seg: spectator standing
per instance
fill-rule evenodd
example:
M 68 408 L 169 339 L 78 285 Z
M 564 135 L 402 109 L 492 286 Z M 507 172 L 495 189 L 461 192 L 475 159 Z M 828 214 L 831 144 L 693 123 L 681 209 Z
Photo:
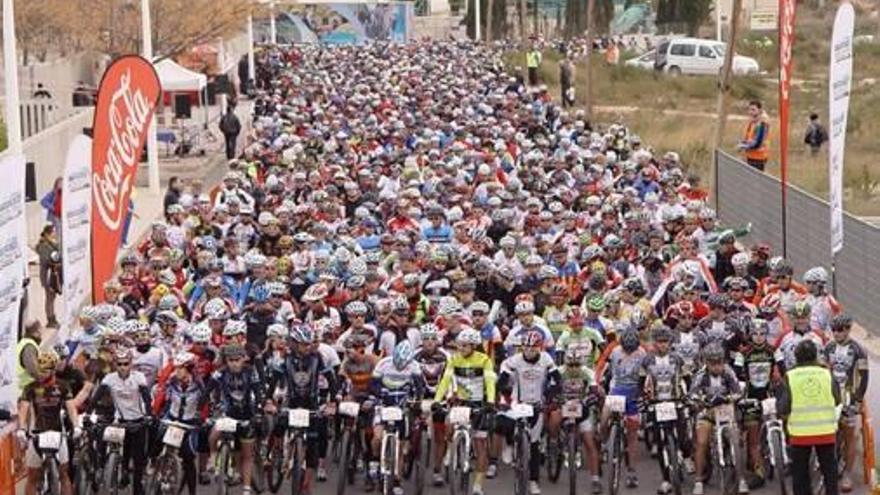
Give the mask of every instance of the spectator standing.
M 753 167 L 764 172 L 769 155 L 769 120 L 766 113 L 763 109 L 762 103 L 758 100 L 749 101 L 748 112 L 750 119 L 745 131 L 744 139 L 739 143 L 738 148 L 744 155 L 748 164 Z
M 539 81 L 538 74 L 539 69 L 542 59 L 542 55 L 538 47 L 537 43 L 533 43 L 531 49 L 527 52 L 526 56 L 528 76 L 530 86 L 537 86 Z
M 59 328 L 55 313 L 55 299 L 62 292 L 61 271 L 61 259 L 60 248 L 56 238 L 54 225 L 45 225 L 35 249 L 39 258 L 39 271 L 40 281 L 45 293 L 44 307 L 47 321 L 46 326 L 50 328 Z
M 34 99 L 51 99 L 52 97 L 51 93 L 47 90 L 45 88 L 42 83 L 38 83 L 37 88 L 33 95 Z
M 35 320 L 28 323 L 25 327 L 25 332 L 23 338 L 19 340 L 16 350 L 16 371 L 18 378 L 18 385 L 21 392 L 30 384 L 40 379 L 42 375 L 40 372 L 38 364 L 38 358 L 40 350 L 41 334 L 41 324 Z
M 826 130 L 819 120 L 819 116 L 815 113 L 811 113 L 805 134 L 804 143 L 809 145 L 812 155 L 814 156 L 818 154 L 822 146 L 828 139 L 828 135 Z
M 575 101 L 574 95 L 575 97 L 574 83 L 575 77 L 574 70 L 574 66 L 570 59 L 566 55 L 560 62 L 560 76 L 561 98 L 563 107 L 573 106 Z
M 62 198 L 63 180 L 61 177 L 57 177 L 54 183 L 52 190 L 45 194 L 40 203 L 47 213 L 46 217 L 46 221 L 50 223 L 54 226 L 59 245 L 62 241 L 61 219 L 62 217 Z
M 837 382 L 833 380 L 829 369 L 819 364 L 816 343 L 804 338 L 795 349 L 796 366 L 786 373 L 784 384 L 779 402 L 779 411 L 782 416 L 787 416 L 787 426 L 791 448 L 792 474 L 794 495 L 809 495 L 812 491 L 812 485 L 809 481 L 812 468 L 810 463 L 813 450 L 818 458 L 826 495 L 838 495 L 838 463 L 836 457 L 836 435 L 838 427 L 836 407 L 840 400 Z
M 235 158 L 236 152 L 237 137 L 241 131 L 242 126 L 240 121 L 234 111 L 234 107 L 230 105 L 227 109 L 227 112 L 222 116 L 219 127 L 224 136 L 226 147 L 226 153 L 227 159 L 231 159 Z
M 179 177 L 174 176 L 169 179 L 168 186 L 163 202 L 163 211 L 167 211 L 169 206 L 173 204 L 179 204 L 182 191 L 182 184 Z

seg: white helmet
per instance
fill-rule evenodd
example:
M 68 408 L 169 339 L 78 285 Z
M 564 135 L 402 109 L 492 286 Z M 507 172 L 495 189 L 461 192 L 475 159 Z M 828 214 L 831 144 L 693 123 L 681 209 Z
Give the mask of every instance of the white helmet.
M 472 345 L 477 346 L 482 343 L 482 339 L 479 333 L 475 330 L 471 328 L 465 328 L 460 332 L 456 338 L 456 343 L 460 345 Z
M 246 334 L 247 330 L 247 326 L 244 321 L 236 320 L 228 320 L 223 330 L 223 337 L 230 337 L 238 335 L 242 335 Z
M 212 333 L 211 329 L 206 325 L 202 324 L 198 324 L 193 326 L 190 330 L 189 335 L 191 340 L 195 343 L 201 343 L 205 344 L 210 342 Z
M 267 331 L 267 337 L 280 337 L 284 338 L 288 335 L 288 331 L 285 325 L 279 323 L 275 323 L 268 326 Z
M 734 267 L 744 267 L 748 265 L 750 261 L 750 258 L 748 254 L 743 252 L 738 252 L 731 257 L 731 262 Z
M 227 304 L 221 298 L 214 298 L 205 303 L 204 312 L 208 319 L 219 320 L 227 319 L 229 316 L 229 312 Z
M 174 356 L 174 367 L 187 366 L 193 364 L 198 359 L 194 354 L 187 351 L 183 351 Z
M 821 266 L 817 266 L 810 269 L 805 272 L 804 277 L 804 283 L 815 283 L 826 284 L 828 280 L 828 274 L 826 270 Z

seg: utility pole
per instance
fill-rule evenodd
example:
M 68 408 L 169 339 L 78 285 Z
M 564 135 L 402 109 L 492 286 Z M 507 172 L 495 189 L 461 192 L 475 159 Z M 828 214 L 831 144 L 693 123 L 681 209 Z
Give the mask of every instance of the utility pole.
M 150 120 L 148 131 L 147 143 L 149 187 L 150 193 L 158 195 L 160 192 L 160 181 L 158 151 L 156 120 L 155 114 Z M 150 4 L 150 0 L 141 0 L 143 57 L 150 63 L 153 64 L 153 53 Z
M 19 92 L 17 48 L 15 32 L 14 0 L 3 0 L 3 49 L 5 84 L 5 111 L 7 142 L 8 149 L 13 156 L 23 154 L 21 131 Z
M 740 25 L 741 16 L 742 0 L 734 0 L 730 16 L 730 31 L 725 54 L 724 62 L 719 83 L 719 89 L 716 110 L 718 121 L 714 142 L 714 147 L 716 154 L 722 147 L 728 112 L 728 95 L 730 91 L 730 81 L 732 73 L 733 58 Z M 717 192 L 717 158 L 714 165 L 710 169 L 710 186 Z M 713 205 L 717 211 L 718 201 L 717 194 L 713 194 Z
M 586 96 L 586 111 L 587 117 L 591 122 L 593 119 L 593 95 L 594 91 L 593 84 L 592 56 L 593 48 L 594 26 L 594 20 L 595 0 L 587 0 L 587 31 L 586 71 L 587 87 Z
M 481 19 L 480 12 L 481 4 L 480 0 L 474 0 L 475 14 L 475 41 L 479 42 L 481 38 Z
M 721 2 L 723 0 L 715 0 L 716 39 L 716 41 L 722 41 L 722 25 Z

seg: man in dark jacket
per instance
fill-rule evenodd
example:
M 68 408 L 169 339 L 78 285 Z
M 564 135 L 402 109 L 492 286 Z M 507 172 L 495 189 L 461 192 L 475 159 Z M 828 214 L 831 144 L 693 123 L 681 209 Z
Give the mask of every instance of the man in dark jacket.
M 242 128 L 240 121 L 234 112 L 234 108 L 230 106 L 225 114 L 221 118 L 219 125 L 219 127 L 225 138 L 227 160 L 235 158 L 237 138 Z

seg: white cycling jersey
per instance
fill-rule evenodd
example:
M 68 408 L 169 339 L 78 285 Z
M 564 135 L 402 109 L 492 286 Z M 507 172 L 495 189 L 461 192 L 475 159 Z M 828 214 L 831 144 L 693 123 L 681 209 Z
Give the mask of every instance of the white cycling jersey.
M 527 362 L 521 352 L 503 361 L 500 368 L 500 373 L 509 375 L 513 390 L 511 399 L 514 403 L 519 402 L 534 404 L 538 404 L 543 402 L 549 374 L 557 369 L 555 363 L 548 353 L 542 352 L 538 359 L 533 363 Z

